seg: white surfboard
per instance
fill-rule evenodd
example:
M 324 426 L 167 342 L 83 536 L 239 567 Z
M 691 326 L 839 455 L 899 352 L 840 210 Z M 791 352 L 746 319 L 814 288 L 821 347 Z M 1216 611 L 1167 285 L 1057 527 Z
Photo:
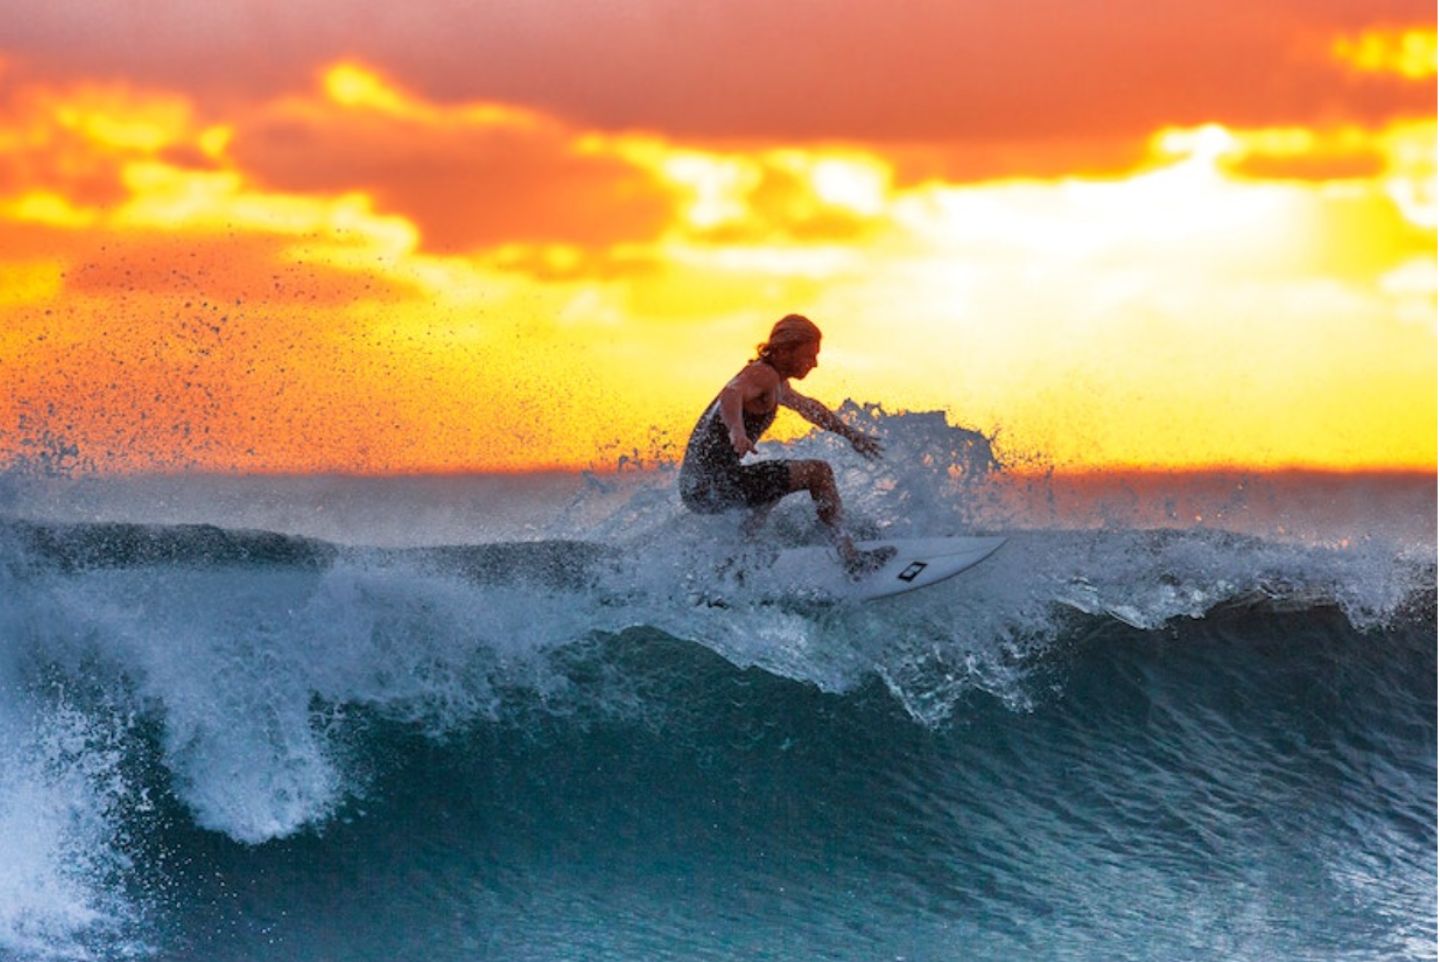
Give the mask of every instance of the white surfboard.
M 814 546 L 782 550 L 772 566 L 764 575 L 768 587 L 787 596 L 831 600 L 872 600 L 912 591 L 942 582 L 985 560 L 1006 541 L 1004 537 L 940 537 L 857 542 L 857 547 L 867 551 L 888 546 L 897 548 L 895 556 L 878 569 L 854 581 L 850 578 L 833 548 Z

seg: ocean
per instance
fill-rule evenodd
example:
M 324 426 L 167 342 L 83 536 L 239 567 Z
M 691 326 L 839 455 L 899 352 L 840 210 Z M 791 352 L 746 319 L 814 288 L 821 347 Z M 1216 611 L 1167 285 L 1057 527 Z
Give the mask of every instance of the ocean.
M 980 566 L 934 588 L 867 604 L 826 604 L 765 591 L 763 565 L 714 594 L 725 560 L 746 551 L 731 519 L 688 516 L 667 468 L 495 477 L 86 476 L 18 465 L 0 479 L 0 958 L 8 960 L 811 960 L 1383 960 L 1436 958 L 1436 561 L 1434 476 L 1333 474 L 1065 475 L 1000 467 L 982 438 L 931 415 L 866 411 L 890 452 L 872 466 L 826 436 L 762 445 L 763 456 L 825 456 L 836 463 L 852 526 L 862 535 L 1004 534 L 1010 541 Z M 798 495 L 778 508 L 762 537 L 781 546 L 820 540 L 811 507 Z

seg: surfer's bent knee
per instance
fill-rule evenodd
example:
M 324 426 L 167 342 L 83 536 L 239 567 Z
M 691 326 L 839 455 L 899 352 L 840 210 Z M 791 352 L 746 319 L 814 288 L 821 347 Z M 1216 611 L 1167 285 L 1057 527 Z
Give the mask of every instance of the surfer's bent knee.
M 818 493 L 817 489 L 834 488 L 834 478 L 833 471 L 828 463 L 820 459 L 791 461 L 791 479 L 794 490 L 807 490 L 814 494 Z
M 815 504 L 821 520 L 826 523 L 832 525 L 839 523 L 841 504 L 832 469 L 828 462 L 815 459 L 792 462 L 792 470 L 791 474 L 793 489 L 808 491 Z

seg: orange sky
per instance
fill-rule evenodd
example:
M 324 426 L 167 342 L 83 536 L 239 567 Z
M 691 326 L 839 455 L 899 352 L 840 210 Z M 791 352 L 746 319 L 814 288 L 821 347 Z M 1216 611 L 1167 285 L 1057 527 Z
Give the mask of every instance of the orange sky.
M 1028 462 L 1070 467 L 1434 468 L 1436 457 L 1435 8 L 1412 2 L 1266 0 L 1084 5 L 1048 0 L 1027 4 L 678 2 L 360 5 L 332 0 L 145 4 L 60 0 L 11 16 L 0 51 L 0 436 L 0 458 L 63 459 L 104 470 L 425 471 L 604 465 L 629 452 L 675 455 L 696 415 L 779 315 L 800 310 L 828 332 L 820 366 L 803 388 L 833 405 L 850 396 L 896 409 L 942 408 Z

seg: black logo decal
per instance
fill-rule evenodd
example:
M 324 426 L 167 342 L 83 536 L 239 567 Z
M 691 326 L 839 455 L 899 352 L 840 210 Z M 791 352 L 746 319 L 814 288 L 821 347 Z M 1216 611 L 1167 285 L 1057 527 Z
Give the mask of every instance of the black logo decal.
M 914 561 L 896 576 L 901 580 L 908 582 L 913 581 L 927 566 L 926 562 Z

